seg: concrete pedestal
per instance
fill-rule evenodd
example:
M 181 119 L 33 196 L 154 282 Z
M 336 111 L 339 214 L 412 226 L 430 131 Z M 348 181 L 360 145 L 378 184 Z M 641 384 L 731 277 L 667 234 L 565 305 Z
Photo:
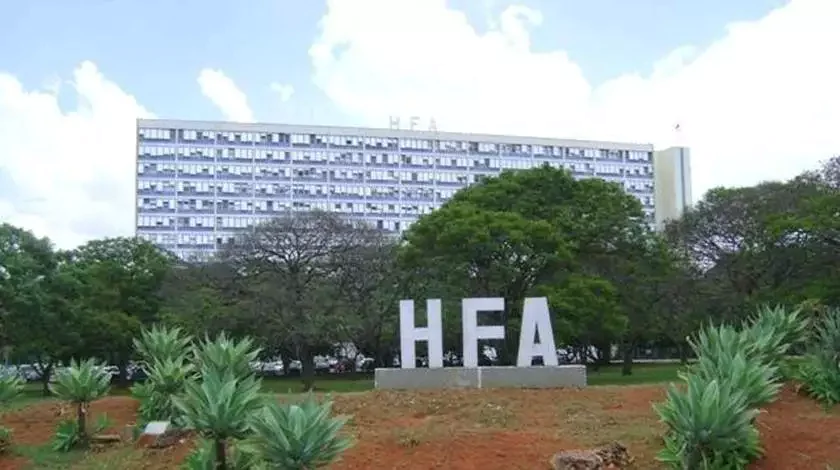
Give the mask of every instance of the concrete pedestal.
M 375 370 L 375 388 L 380 389 L 410 390 L 460 388 L 542 388 L 585 387 L 587 383 L 585 365 L 563 365 L 561 366 L 539 366 L 525 367 L 503 366 L 466 368 L 462 367 L 429 369 L 429 368 L 402 369 L 390 368 L 379 368 Z

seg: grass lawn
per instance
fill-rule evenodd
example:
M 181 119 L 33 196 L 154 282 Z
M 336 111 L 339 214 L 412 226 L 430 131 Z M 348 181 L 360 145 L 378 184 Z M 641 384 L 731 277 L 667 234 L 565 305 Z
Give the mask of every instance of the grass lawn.
M 595 370 L 591 369 L 587 372 L 589 385 L 595 386 L 606 385 L 652 384 L 677 380 L 677 372 L 682 369 L 678 363 L 655 363 L 653 364 L 634 364 L 631 376 L 621 376 L 621 365 L 612 365 Z M 374 382 L 372 374 L 327 374 L 317 376 L 315 380 L 316 391 L 326 393 L 362 392 L 374 389 Z M 302 392 L 302 383 L 300 377 L 265 377 L 263 381 L 263 389 L 266 393 L 279 394 L 296 394 Z M 28 383 L 20 397 L 11 404 L 15 408 L 25 406 L 39 400 L 43 399 L 41 383 Z M 130 395 L 130 390 L 112 387 L 112 395 Z
M 655 363 L 653 364 L 635 364 L 632 369 L 633 373 L 628 376 L 621 376 L 621 365 L 612 365 L 600 368 L 596 371 L 591 369 L 587 372 L 588 384 L 593 386 L 610 385 L 651 384 L 678 380 L 677 373 L 683 367 L 676 363 Z M 318 376 L 315 381 L 316 389 L 320 392 L 332 393 L 359 392 L 374 389 L 373 375 L 367 374 L 352 374 L 350 375 L 330 375 Z M 280 394 L 295 393 L 301 393 L 301 382 L 299 377 L 278 377 L 263 379 L 263 387 L 267 392 Z

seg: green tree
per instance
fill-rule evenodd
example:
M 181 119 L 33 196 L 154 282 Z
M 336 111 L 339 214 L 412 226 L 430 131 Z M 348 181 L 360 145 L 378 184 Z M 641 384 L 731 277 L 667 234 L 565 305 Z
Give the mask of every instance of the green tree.
M 550 305 L 555 317 L 555 325 L 554 332 L 559 344 L 576 345 L 584 365 L 588 362 L 590 348 L 596 344 L 608 344 L 626 328 L 627 318 L 621 312 L 617 290 L 613 284 L 603 278 L 572 274 L 564 279 L 563 283 L 558 285 L 546 285 L 540 291 L 550 299 Z
M 221 255 L 221 260 L 233 268 L 242 290 L 241 299 L 236 307 L 251 311 L 254 325 L 259 327 L 258 342 L 272 346 L 277 345 L 285 360 L 297 357 L 302 363 L 301 371 L 304 387 L 307 391 L 314 387 L 314 358 L 317 354 L 331 351 L 341 339 L 348 319 L 341 296 L 346 290 L 342 285 L 352 278 L 354 257 L 346 255 L 369 244 L 374 230 L 369 226 L 343 218 L 340 214 L 319 211 L 289 213 L 260 225 L 238 237 Z
M 566 278 L 573 275 L 588 279 L 603 278 L 601 271 L 608 259 L 623 256 L 628 247 L 641 243 L 645 220 L 639 201 L 616 184 L 597 179 L 576 180 L 566 171 L 545 166 L 528 170 L 508 171 L 461 190 L 438 210 L 422 218 L 407 231 L 401 256 L 405 268 L 434 274 L 462 296 L 504 296 L 508 305 L 502 320 L 508 332 L 500 356 L 505 363 L 515 358 L 523 299 L 546 286 L 557 295 L 561 285 L 570 287 L 575 284 Z
M 207 334 L 215 335 L 223 331 L 239 336 L 260 337 L 260 328 L 251 310 L 239 308 L 239 304 L 246 295 L 245 286 L 231 265 L 215 261 L 196 263 L 181 262 L 170 272 L 162 288 L 163 303 L 161 309 L 161 318 L 163 322 L 181 327 L 190 334 L 200 336 Z
M 337 264 L 343 268 L 336 271 L 343 320 L 339 325 L 341 339 L 354 345 L 358 352 L 374 358 L 380 367 L 391 366 L 391 359 L 396 349 L 398 326 L 397 305 L 408 283 L 423 282 L 415 278 L 411 278 L 399 268 L 397 261 L 397 244 L 382 232 L 369 232 L 365 241 L 354 248 L 341 252 L 337 258 Z
M 163 299 L 161 292 L 163 284 L 174 265 L 174 257 L 146 241 L 138 238 L 107 238 L 89 242 L 72 251 L 68 267 L 75 283 L 76 302 L 81 313 L 80 317 L 88 354 L 109 359 L 120 368 L 120 377 L 123 384 L 127 382 L 127 365 L 133 354 L 133 339 L 139 335 L 143 327 L 152 325 L 158 321 Z
M 703 278 L 708 282 L 707 299 L 724 318 L 736 318 L 760 303 L 796 303 L 811 297 L 807 293 L 814 279 L 824 279 L 827 268 L 814 249 L 813 239 L 808 240 L 805 221 L 792 219 L 787 214 L 813 213 L 809 207 L 823 193 L 818 185 L 804 177 L 786 183 L 770 182 L 743 188 L 717 188 L 712 190 L 679 220 L 672 223 L 666 228 L 667 237 L 675 249 L 683 252 L 702 273 Z
M 3 319 L 4 344 L 15 359 L 31 363 L 40 377 L 44 395 L 50 394 L 48 384 L 57 363 L 68 358 L 81 347 L 81 338 L 74 306 L 66 297 L 67 281 L 64 270 L 66 258 L 62 254 L 54 251 L 48 239 L 36 237 L 30 232 L 5 224 L 0 227 L 0 256 L 4 281 L 0 283 L 0 313 Z

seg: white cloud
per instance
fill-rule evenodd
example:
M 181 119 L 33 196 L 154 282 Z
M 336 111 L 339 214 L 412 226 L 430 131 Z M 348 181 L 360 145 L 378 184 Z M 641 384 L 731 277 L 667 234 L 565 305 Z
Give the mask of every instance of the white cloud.
M 135 119 L 139 117 L 154 117 L 133 98 L 105 78 L 93 63 L 85 61 L 74 70 L 68 87 L 56 87 L 57 80 L 53 79 L 44 89 L 26 90 L 14 76 L 0 72 L 0 220 L 32 230 L 41 236 L 48 236 L 61 247 L 71 247 L 96 237 L 134 234 Z M 65 113 L 58 105 L 58 93 L 73 93 L 79 102 L 76 108 Z
M 692 147 L 695 199 L 712 186 L 752 184 L 761 180 L 788 178 L 840 151 L 840 66 L 835 59 L 840 37 L 840 3 L 836 0 L 795 0 L 757 21 L 732 24 L 718 41 L 702 50 L 685 44 L 653 66 L 651 73 L 623 75 L 596 87 L 586 81 L 579 67 L 561 50 L 538 52 L 531 49 L 529 29 L 540 25 L 543 18 L 538 12 L 523 6 L 508 7 L 494 23 L 495 28 L 484 34 L 477 33 L 463 14 L 447 7 L 445 0 L 329 0 L 320 35 L 310 49 L 315 81 L 339 107 L 370 125 L 385 127 L 389 115 L 436 117 L 439 130 L 468 131 L 649 142 L 665 147 L 679 141 Z M 672 128 L 679 121 L 683 135 L 674 137 Z M 600 60 L 611 60 L 607 51 Z
M 254 115 L 248 103 L 247 96 L 241 91 L 233 80 L 227 76 L 220 70 L 206 68 L 201 70 L 197 80 L 202 93 L 214 103 L 220 110 L 223 114 L 226 120 L 240 122 L 254 122 Z
M 279 96 L 281 102 L 286 102 L 290 100 L 294 92 L 294 87 L 289 84 L 284 84 L 276 82 L 272 82 L 270 85 L 270 89 Z

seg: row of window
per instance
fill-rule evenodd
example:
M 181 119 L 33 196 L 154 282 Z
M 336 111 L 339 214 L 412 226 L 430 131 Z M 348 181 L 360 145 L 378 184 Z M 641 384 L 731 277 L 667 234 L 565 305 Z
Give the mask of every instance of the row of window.
M 152 215 L 147 213 L 177 211 L 182 213 L 197 212 L 235 213 L 250 214 L 264 212 L 282 212 L 303 207 L 352 214 L 367 214 L 386 213 L 416 216 L 430 213 L 448 198 L 440 194 L 437 203 L 414 203 L 404 200 L 403 204 L 395 203 L 315 201 L 263 200 L 220 200 L 216 201 L 196 199 L 186 200 L 169 200 L 146 198 L 138 201 L 138 208 L 142 215 L 139 221 L 140 226 L 168 226 L 169 222 L 176 220 L 174 215 Z M 214 225 L 204 220 L 211 220 L 210 216 L 204 217 L 185 217 L 182 226 L 212 227 Z M 652 208 L 654 203 L 652 195 L 636 195 L 645 208 Z M 217 222 L 216 227 L 220 227 L 221 222 Z
M 160 241 L 155 243 L 176 243 L 176 234 L 171 233 L 167 234 L 151 231 L 145 231 L 142 229 L 163 228 L 177 229 L 179 232 L 184 231 L 184 236 L 200 236 L 209 237 L 213 235 L 201 229 L 214 229 L 221 232 L 253 227 L 254 225 L 267 222 L 273 216 L 267 215 L 253 215 L 246 216 L 201 217 L 197 216 L 184 217 L 166 216 L 138 216 L 138 234 L 149 236 L 154 234 Z M 399 227 L 406 228 L 418 218 L 409 215 L 406 219 L 392 218 L 382 218 L 371 212 L 366 213 L 354 212 L 355 218 L 364 218 L 380 228 L 387 227 Z M 291 209 L 295 211 L 307 211 L 319 208 L 315 206 L 299 206 Z M 168 237 L 164 239 L 158 238 L 164 235 Z
M 181 176 L 185 177 L 198 176 L 219 177 L 216 179 L 248 179 L 252 178 L 277 179 L 309 178 L 318 179 L 344 179 L 361 180 L 363 175 L 367 175 L 367 179 L 386 180 L 425 181 L 456 181 L 462 175 L 465 179 L 468 175 L 452 170 L 420 173 L 407 170 L 390 170 L 338 169 L 329 170 L 315 167 L 303 168 L 284 168 L 260 166 L 232 165 L 220 165 L 214 166 L 177 164 L 156 164 L 140 163 L 138 167 L 138 174 L 151 177 L 160 176 L 168 177 Z M 486 174 L 497 174 L 497 170 Z
M 138 199 L 137 204 L 138 210 L 143 213 L 206 212 L 243 212 L 266 211 L 281 211 L 293 207 L 298 203 L 306 203 L 315 208 L 354 212 L 364 212 L 366 208 L 377 211 L 384 210 L 396 201 L 401 201 L 403 210 L 409 210 L 413 213 L 427 213 L 440 204 L 452 197 L 453 193 L 442 191 L 435 194 L 413 195 L 385 194 L 372 196 L 365 200 L 351 202 L 352 197 L 344 197 L 338 200 L 304 200 L 282 199 L 221 199 L 217 200 L 201 199 L 162 199 L 146 198 Z M 389 201 L 383 204 L 378 203 L 376 199 Z M 395 211 L 391 206 L 388 210 Z
M 157 200 L 146 198 L 138 201 L 137 206 L 140 212 L 208 211 L 259 212 L 281 212 L 294 207 L 294 201 L 282 200 L 223 200 L 217 201 L 196 199 L 175 201 L 171 200 Z M 326 201 L 316 202 L 308 201 L 309 206 L 314 209 L 329 210 L 352 213 L 362 213 L 372 211 L 380 212 L 385 211 L 399 213 L 422 214 L 429 213 L 435 208 L 434 204 L 411 203 L 410 201 L 402 204 L 381 204 L 374 202 L 344 202 Z
M 398 192 L 401 188 L 412 189 L 408 184 L 414 182 L 421 184 L 427 181 L 418 180 L 404 181 L 402 186 L 399 182 L 384 180 L 377 180 L 368 175 L 367 182 L 393 183 L 397 186 L 381 186 L 363 183 L 362 177 L 356 180 L 360 183 L 356 185 L 336 181 L 331 184 L 308 184 L 303 182 L 291 183 L 266 183 L 246 181 L 223 181 L 161 180 L 143 179 L 136 182 L 139 193 L 154 192 L 177 192 L 181 193 L 262 195 L 281 194 L 288 194 L 290 190 L 297 192 L 307 192 L 311 194 L 352 194 L 361 196 L 373 194 L 380 192 L 387 188 Z M 481 175 L 439 175 L 437 182 L 441 183 L 440 191 L 448 188 L 453 191 L 480 180 Z
M 138 199 L 137 206 L 140 211 L 158 212 L 191 211 L 213 211 L 214 209 L 240 211 L 280 211 L 292 207 L 295 201 L 273 199 L 263 200 L 231 200 L 183 199 L 179 200 L 165 199 L 144 198 Z M 382 210 L 386 206 L 374 202 L 308 201 L 315 208 L 325 210 L 347 210 L 353 212 L 364 212 L 365 207 L 376 210 Z M 430 204 L 411 203 L 411 201 L 407 201 L 400 206 L 404 210 L 418 211 L 425 213 L 431 211 L 434 206 Z M 392 204 L 388 204 L 388 210 L 396 211 Z
M 161 157 L 203 159 L 269 160 L 276 161 L 290 160 L 337 161 L 347 161 L 348 156 L 376 155 L 389 158 L 396 155 L 399 150 L 428 150 L 409 146 L 391 147 L 364 147 L 368 152 L 343 152 L 324 150 L 300 150 L 284 151 L 251 147 L 229 147 L 225 148 L 204 146 L 178 146 L 140 145 L 138 156 L 143 157 Z M 528 158 L 560 159 L 564 158 L 575 159 L 644 162 L 652 162 L 652 152 L 628 150 L 612 150 L 589 148 L 530 146 L 485 144 L 499 147 L 491 151 L 482 151 L 482 146 L 476 143 L 474 147 L 468 146 L 469 152 L 457 146 L 444 146 L 433 150 L 437 153 L 474 154 L 493 156 L 499 155 Z M 379 162 L 396 164 L 397 160 L 384 159 Z M 414 156 L 418 159 L 429 157 L 421 154 Z M 375 149 L 387 152 L 369 152 Z
M 234 195 L 257 197 L 300 194 L 319 195 L 348 195 L 361 197 L 389 193 L 398 193 L 406 195 L 436 192 L 442 194 L 452 194 L 462 187 L 477 182 L 482 175 L 467 175 L 434 173 L 413 173 L 411 181 L 401 181 L 405 183 L 417 182 L 419 186 L 412 186 L 391 180 L 392 186 L 383 186 L 360 183 L 356 185 L 348 184 L 267 183 L 246 181 L 217 181 L 165 180 L 143 179 L 138 181 L 137 188 L 140 193 L 151 192 L 201 194 L 217 196 Z M 605 180 L 620 183 L 628 192 L 652 192 L 654 188 L 653 181 L 649 179 L 605 177 Z M 388 182 L 387 175 L 375 174 L 368 174 L 368 181 L 377 181 Z M 437 182 L 447 184 L 440 187 L 425 185 L 430 177 Z
M 285 168 L 274 166 L 243 164 L 214 164 L 154 163 L 142 162 L 137 164 L 138 175 L 185 176 L 200 176 L 224 178 L 250 178 L 254 177 L 267 178 L 279 178 L 308 177 L 342 179 L 358 179 L 347 175 L 356 174 L 361 175 L 364 167 L 358 170 L 342 169 L 329 170 L 316 167 Z M 625 174 L 652 175 L 652 167 L 648 166 L 594 163 L 555 163 L 549 165 L 555 168 L 564 168 L 573 172 L 620 175 Z M 494 174 L 504 169 L 513 168 L 525 169 L 535 166 L 534 162 L 521 160 L 501 161 L 497 159 L 486 159 L 482 161 L 459 159 L 453 159 L 451 167 L 462 168 L 476 168 Z M 387 175 L 387 179 L 395 179 L 399 174 L 403 180 L 416 178 L 410 170 L 384 170 L 369 170 L 380 174 Z M 438 173 L 446 175 L 449 164 L 426 174 L 431 175 Z M 431 180 L 433 176 L 426 176 L 424 181 Z
M 240 202 L 244 204 L 261 204 L 267 201 L 274 201 L 278 203 L 289 204 L 292 199 L 285 197 L 293 194 L 306 196 L 312 194 L 319 195 L 323 188 L 309 187 L 299 188 L 293 193 L 286 188 L 279 192 L 257 194 L 257 198 L 244 199 L 184 198 L 166 198 L 144 197 L 137 199 L 137 207 L 142 210 L 167 212 L 176 210 L 211 211 L 217 207 L 228 207 L 229 202 Z M 436 190 L 429 188 L 383 188 L 379 191 L 361 194 L 348 191 L 352 188 L 336 188 L 335 192 L 329 194 L 336 199 L 345 199 L 364 198 L 377 199 L 426 200 L 433 199 L 444 201 L 453 196 L 455 191 L 446 189 Z M 336 207 L 343 202 L 329 201 L 324 201 L 325 205 L 330 202 L 335 203 Z M 284 198 L 278 200 L 278 196 Z
M 259 143 L 270 144 L 314 145 L 325 146 L 357 147 L 368 146 L 386 148 L 399 146 L 427 150 L 441 149 L 459 151 L 523 153 L 534 153 L 542 155 L 549 155 L 564 146 L 552 146 L 496 142 L 479 142 L 442 140 L 434 138 L 427 139 L 391 137 L 387 138 L 347 135 L 267 132 L 242 132 L 181 129 L 180 130 L 143 128 L 138 131 L 139 140 L 162 141 L 230 143 L 253 144 Z M 606 154 L 613 153 L 618 157 L 627 150 L 596 149 Z

